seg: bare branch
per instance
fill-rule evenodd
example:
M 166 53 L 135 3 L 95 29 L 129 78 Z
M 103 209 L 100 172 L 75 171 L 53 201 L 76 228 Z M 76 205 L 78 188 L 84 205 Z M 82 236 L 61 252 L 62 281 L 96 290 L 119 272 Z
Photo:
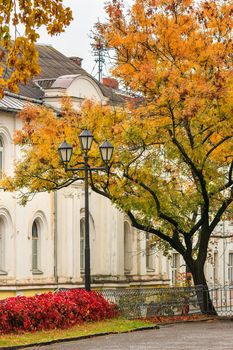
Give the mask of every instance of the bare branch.
M 165 234 L 160 230 L 152 228 L 153 227 L 146 226 L 138 222 L 138 221 L 132 212 L 130 210 L 126 212 L 128 213 L 127 214 L 131 220 L 132 226 L 142 231 L 147 232 L 153 234 L 167 242 L 178 252 L 183 255 L 185 254 L 185 250 L 183 246 L 180 241 L 178 242 L 169 236 Z

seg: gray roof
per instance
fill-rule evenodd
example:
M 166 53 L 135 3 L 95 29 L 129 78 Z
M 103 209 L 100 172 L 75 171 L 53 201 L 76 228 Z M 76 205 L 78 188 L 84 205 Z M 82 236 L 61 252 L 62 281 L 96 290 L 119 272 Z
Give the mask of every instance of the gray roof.
M 0 110 L 4 110 L 10 112 L 18 112 L 18 111 L 23 109 L 25 106 L 30 105 L 37 104 L 41 104 L 42 102 L 41 100 L 31 99 L 24 96 L 17 95 L 6 91 L 4 96 L 1 100 L 0 98 Z
M 51 46 L 49 45 L 36 45 L 39 52 L 39 62 L 41 69 L 40 76 L 35 77 L 35 81 L 31 81 L 29 84 L 20 86 L 20 95 L 26 96 L 31 98 L 42 99 L 44 94 L 43 88 L 47 88 L 51 87 L 53 83 L 58 77 L 68 75 L 86 75 L 90 77 L 94 80 L 101 90 L 104 96 L 108 98 L 112 104 L 121 104 L 125 101 L 121 96 L 114 93 L 114 90 L 106 87 L 93 77 L 77 64 L 69 58 L 64 55 Z
M 25 85 L 20 84 L 19 89 L 19 94 L 17 95 L 7 91 L 6 90 L 4 98 L 0 99 L 0 110 L 17 111 L 22 109 L 26 105 L 30 103 L 37 103 L 41 104 L 43 101 L 44 93 L 44 89 L 52 87 L 57 78 L 63 76 L 72 76 L 85 75 L 91 78 L 99 87 L 105 97 L 109 98 L 110 103 L 114 105 L 123 104 L 125 100 L 123 96 L 115 93 L 114 90 L 107 87 L 102 84 L 88 73 L 76 63 L 49 45 L 36 45 L 39 53 L 39 63 L 41 70 L 40 74 L 32 81 Z

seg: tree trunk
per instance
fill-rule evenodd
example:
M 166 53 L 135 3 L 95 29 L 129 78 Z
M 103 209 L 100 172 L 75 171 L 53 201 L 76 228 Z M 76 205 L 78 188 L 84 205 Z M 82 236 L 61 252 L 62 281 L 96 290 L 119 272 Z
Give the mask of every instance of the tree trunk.
M 196 262 L 191 270 L 191 271 L 193 278 L 194 284 L 197 288 L 197 297 L 198 301 L 202 314 L 211 315 L 217 315 L 217 313 L 211 299 L 209 291 L 204 272 L 204 264 L 201 264 L 196 261 Z

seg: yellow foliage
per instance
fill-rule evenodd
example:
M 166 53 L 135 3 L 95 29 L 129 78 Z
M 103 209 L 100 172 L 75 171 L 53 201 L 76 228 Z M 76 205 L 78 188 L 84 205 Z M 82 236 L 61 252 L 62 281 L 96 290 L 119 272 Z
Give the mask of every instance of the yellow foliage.
M 93 179 L 96 190 L 104 192 L 116 205 L 127 213 L 132 212 L 145 230 L 158 230 L 169 238 L 176 234 L 173 248 L 184 254 L 185 248 L 181 245 L 188 240 L 192 246 L 193 233 L 207 237 L 206 246 L 213 228 L 224 214 L 232 215 L 233 157 L 233 69 L 232 54 L 233 50 L 232 35 L 233 25 L 232 20 L 233 6 L 231 1 L 206 1 L 194 6 L 192 0 L 135 0 L 132 11 L 125 15 L 122 1 L 114 0 L 105 7 L 110 18 L 108 23 L 98 27 L 105 39 L 108 47 L 116 49 L 117 55 L 113 72 L 130 90 L 135 92 L 138 97 L 129 99 L 129 103 L 121 108 L 100 105 L 90 101 L 84 102 L 78 114 L 73 111 L 69 98 L 63 101 L 62 116 L 58 118 L 52 112 L 40 107 L 28 107 L 20 113 L 23 123 L 23 129 L 15 134 L 15 142 L 22 146 L 23 158 L 16 166 L 15 178 L 4 180 L 4 186 L 9 190 L 27 187 L 29 192 L 57 189 L 74 181 L 83 174 L 65 173 L 58 159 L 57 148 L 64 139 L 75 148 L 70 166 L 83 160 L 79 144 L 78 136 L 82 129 L 88 128 L 93 134 L 95 138 L 94 146 L 90 152 L 90 164 L 101 165 L 98 146 L 107 138 L 115 147 L 114 156 L 107 174 L 93 173 Z M 188 252 L 193 256 L 198 256 L 197 251 Z M 196 224 L 201 216 L 200 224 Z M 213 225 L 210 223 L 217 217 Z

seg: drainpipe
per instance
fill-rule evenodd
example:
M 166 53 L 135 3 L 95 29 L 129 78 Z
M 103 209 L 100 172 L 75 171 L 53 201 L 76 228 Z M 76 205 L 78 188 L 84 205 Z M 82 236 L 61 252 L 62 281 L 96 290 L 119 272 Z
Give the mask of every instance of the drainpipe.
M 58 215 L 57 213 L 58 203 L 57 205 L 58 200 L 57 191 L 55 191 L 54 194 L 54 230 L 54 274 L 55 282 L 57 285 L 58 287 L 58 273 L 57 269 L 58 263 L 57 239 L 57 227 L 58 227 L 57 223 L 57 219 Z

